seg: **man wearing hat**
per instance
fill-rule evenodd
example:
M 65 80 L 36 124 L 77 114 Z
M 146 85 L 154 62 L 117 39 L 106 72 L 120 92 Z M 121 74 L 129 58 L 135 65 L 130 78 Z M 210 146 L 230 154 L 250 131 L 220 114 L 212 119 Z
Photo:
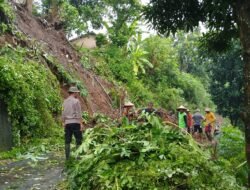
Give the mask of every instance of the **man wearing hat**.
M 83 130 L 82 118 L 81 113 L 82 115 L 80 101 L 78 100 L 79 92 L 80 92 L 76 86 L 71 86 L 68 91 L 69 95 L 67 99 L 64 100 L 63 107 L 62 117 L 63 125 L 65 132 L 65 152 L 66 160 L 68 160 L 70 156 L 70 144 L 72 140 L 72 136 L 74 135 L 76 142 L 77 147 L 81 144 L 82 140 L 82 128 Z
M 186 129 L 187 125 L 187 117 L 185 112 L 187 109 L 182 105 L 177 108 L 178 114 L 178 124 L 179 128 Z
M 133 115 L 132 110 L 134 106 L 134 104 L 132 102 L 128 101 L 124 104 L 123 109 L 124 109 L 123 114 L 123 115 L 129 119 L 130 121 L 133 117 Z
M 201 142 L 202 137 L 201 139 L 202 135 L 202 129 L 201 127 L 202 123 L 204 120 L 205 119 L 203 115 L 201 114 L 199 109 L 196 109 L 194 114 L 193 115 L 192 120 L 193 118 L 194 124 L 194 135 L 196 138 L 196 135 Z
M 208 108 L 206 108 L 205 111 L 206 112 L 205 117 L 205 133 L 209 141 L 212 141 L 212 135 L 214 130 L 214 126 L 216 119 L 216 118 L 213 112 L 210 112 L 212 111 Z

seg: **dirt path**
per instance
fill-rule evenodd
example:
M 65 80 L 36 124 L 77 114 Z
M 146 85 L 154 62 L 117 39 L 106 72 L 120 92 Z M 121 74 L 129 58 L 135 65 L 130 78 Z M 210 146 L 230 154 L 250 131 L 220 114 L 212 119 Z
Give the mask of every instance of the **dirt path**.
M 0 161 L 0 190 L 55 190 L 57 184 L 65 179 L 65 175 L 63 173 L 64 160 L 62 155 L 49 155 L 43 158 L 47 158 L 36 162 L 35 162 L 30 159 L 27 159 L 14 162 L 8 161 Z

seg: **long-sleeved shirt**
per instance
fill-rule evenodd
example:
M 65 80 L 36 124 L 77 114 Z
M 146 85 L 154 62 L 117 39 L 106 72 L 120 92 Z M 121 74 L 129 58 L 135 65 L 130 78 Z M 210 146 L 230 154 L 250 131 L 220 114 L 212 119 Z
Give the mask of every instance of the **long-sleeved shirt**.
M 205 114 L 205 125 L 207 126 L 209 123 L 213 128 L 214 126 L 214 124 L 216 119 L 215 115 L 211 112 L 209 112 Z
M 77 123 L 81 124 L 82 119 L 81 114 L 82 114 L 81 110 L 81 106 L 79 100 L 76 98 L 72 96 L 69 96 L 68 98 L 64 100 L 63 106 L 62 119 L 65 125 L 68 124 L 73 123 Z

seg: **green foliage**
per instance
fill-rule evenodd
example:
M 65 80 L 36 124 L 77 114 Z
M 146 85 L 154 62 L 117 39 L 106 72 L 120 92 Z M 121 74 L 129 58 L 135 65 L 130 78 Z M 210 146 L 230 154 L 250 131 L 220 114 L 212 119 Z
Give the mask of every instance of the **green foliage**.
M 193 76 L 189 74 L 183 73 L 180 74 L 180 79 L 176 82 L 178 82 L 178 87 L 183 90 L 183 95 L 186 101 L 187 99 L 192 108 L 198 107 L 201 108 L 210 107 L 214 107 L 214 105 L 212 101 L 211 100 L 210 94 L 208 93 L 204 87 L 204 85 L 198 79 Z
M 90 23 L 91 27 L 95 29 L 100 29 L 102 25 L 103 19 L 103 14 L 104 16 L 107 12 L 106 5 L 106 1 L 98 0 L 87 0 L 83 1 L 73 0 L 69 0 L 70 4 L 72 5 L 78 10 L 79 16 L 78 18 L 80 22 L 85 23 Z
M 96 37 L 96 44 L 98 47 L 102 47 L 103 45 L 107 45 L 108 44 L 108 40 L 106 36 L 103 34 L 97 34 Z
M 0 0 L 0 34 L 5 32 L 11 30 L 11 22 L 14 18 L 13 10 L 12 9 L 10 5 L 4 0 Z
M 98 189 L 163 189 L 222 189 L 241 189 L 237 184 L 235 178 L 224 170 L 218 165 L 209 160 L 208 154 L 202 151 L 190 137 L 185 135 L 177 129 L 173 129 L 168 126 L 164 126 L 155 116 L 145 116 L 148 122 L 142 122 L 129 125 L 124 124 L 120 127 L 111 126 L 107 127 L 97 127 L 87 130 L 84 136 L 84 141 L 76 153 L 79 160 L 73 163 L 69 171 L 69 177 L 68 177 L 70 189 L 78 189 L 83 190 Z
M 136 104 L 134 105 L 141 106 L 146 104 L 146 103 L 154 101 L 154 93 L 148 88 L 140 81 L 134 80 L 134 81 L 128 84 L 128 88 L 127 88 L 130 95 L 131 101 L 132 101 Z M 158 102 L 154 103 L 157 104 L 157 103 Z
M 125 46 L 128 42 L 130 38 L 131 37 L 136 34 L 137 26 L 137 21 L 141 12 L 141 5 L 139 0 L 106 0 L 106 16 L 108 17 L 109 21 L 110 22 L 103 22 L 103 24 L 108 31 L 109 39 L 111 40 L 112 44 L 121 47 Z
M 68 70 L 66 70 L 64 66 L 59 63 L 58 62 L 54 57 L 45 55 L 44 57 L 51 68 L 53 70 L 55 70 L 55 74 L 59 82 L 68 84 L 69 85 L 76 85 L 80 91 L 81 96 L 87 96 L 88 92 L 86 88 L 80 79 L 73 73 Z
M 120 108 L 120 101 L 121 89 L 116 88 L 112 88 L 110 89 L 109 90 L 108 95 L 109 95 L 112 101 L 112 107 L 115 108 Z
M 136 34 L 137 24 L 136 20 L 130 25 L 127 24 L 129 23 L 113 23 L 112 27 L 111 25 L 110 27 L 107 23 L 104 23 L 104 25 L 108 31 L 109 37 L 110 41 L 111 39 L 112 44 L 118 46 L 118 47 L 122 47 L 126 45 L 129 41 L 129 40 L 132 36 Z M 119 24 L 119 28 L 113 27 L 114 24 L 118 25 Z
M 29 136 L 43 137 L 50 134 L 50 129 L 57 124 L 56 123 L 52 115 L 61 112 L 61 100 L 60 96 L 59 85 L 54 75 L 44 66 L 29 58 L 31 52 L 19 47 L 14 49 L 6 47 L 1 49 L 0 54 L 0 71 L 1 75 L 0 80 L 0 98 L 7 104 L 9 113 L 13 127 L 16 143 L 18 143 L 20 139 L 23 141 Z
M 210 58 L 207 55 L 207 51 L 204 50 L 204 46 L 203 49 L 200 41 L 202 34 L 197 30 L 195 31 L 191 33 L 186 33 L 179 31 L 178 32 L 173 38 L 174 38 L 174 47 L 177 49 L 178 53 L 178 59 L 180 70 L 180 71 L 188 73 L 193 75 L 199 78 L 207 89 L 209 86 L 210 81 L 209 76 L 208 65 L 212 62 Z
M 94 123 L 94 125 L 98 127 L 99 126 L 104 126 L 102 127 L 106 126 L 110 126 L 108 125 L 113 123 L 114 122 L 116 121 L 114 120 L 113 120 L 107 116 L 101 113 L 94 113 L 92 120 L 92 123 Z
M 13 147 L 10 151 L 2 152 L 0 154 L 0 160 L 11 159 L 16 159 L 18 160 L 25 159 L 29 158 L 36 162 L 40 159 L 44 159 L 48 153 L 53 152 L 53 154 L 62 151 L 64 147 L 63 134 L 63 129 L 53 128 L 50 132 L 50 137 L 46 138 L 34 138 L 28 139 L 28 141 L 24 144 L 21 145 L 23 146 Z
M 142 45 L 141 36 L 139 33 L 136 37 L 134 36 L 131 38 L 127 46 L 127 49 L 130 63 L 133 65 L 133 70 L 135 75 L 139 75 L 138 74 L 139 69 L 144 75 L 145 73 L 145 69 L 144 67 L 146 66 L 150 68 L 154 67 L 153 66 L 147 59 L 146 56 L 148 53 L 141 47 Z
M 213 100 L 216 104 L 218 108 L 218 112 L 225 117 L 229 117 L 233 125 L 239 125 L 240 119 L 240 115 L 242 111 L 243 103 L 244 96 L 243 95 L 244 90 L 243 85 L 244 80 L 243 79 L 243 61 L 241 55 L 242 51 L 240 45 L 238 41 L 232 41 L 229 49 L 223 53 L 218 54 L 214 53 L 215 54 L 210 54 L 210 58 L 213 63 L 209 65 L 210 75 L 211 81 L 210 86 L 210 90 Z
M 198 107 L 203 108 L 207 106 L 214 106 L 210 99 L 210 97 L 201 81 L 197 78 L 192 75 L 180 70 L 181 63 L 180 62 L 178 49 L 175 48 L 176 42 L 174 42 L 172 38 L 151 37 L 146 40 L 144 47 L 148 53 L 148 58 L 154 67 L 146 71 L 147 75 L 141 76 L 142 79 L 148 86 L 156 95 L 155 99 L 159 101 L 159 97 L 163 97 L 160 100 L 162 106 L 169 109 L 175 109 L 178 104 L 183 104 L 188 106 L 192 108 Z
M 85 111 L 83 112 L 82 113 L 82 119 L 84 123 L 88 123 L 90 119 L 89 113 Z
M 61 11 L 60 12 L 60 17 L 66 27 L 66 31 L 70 36 L 72 31 L 73 31 L 78 34 L 81 34 L 82 32 L 82 31 L 86 30 L 87 26 L 87 24 L 79 19 L 80 16 L 78 10 L 73 6 L 66 1 L 64 1 L 60 7 Z
M 120 46 L 126 45 L 129 39 L 135 32 L 135 26 L 134 21 L 138 19 L 141 10 L 141 6 L 140 1 L 136 0 L 107 0 L 103 1 L 99 0 L 89 0 L 85 1 L 69 0 L 58 0 L 54 1 L 50 0 L 43 0 L 42 3 L 42 15 L 46 16 L 50 13 L 53 6 L 56 5 L 56 7 L 59 11 L 60 20 L 63 21 L 66 30 L 69 35 L 73 33 L 81 34 L 86 32 L 86 30 L 90 31 L 93 29 L 99 29 L 105 26 L 108 31 L 108 35 L 113 44 Z M 105 21 L 108 19 L 108 22 Z
M 128 57 L 126 57 L 126 52 L 124 52 L 124 49 L 120 48 L 117 47 L 112 45 L 106 48 L 105 49 L 102 55 L 107 63 L 109 63 L 103 68 L 104 70 L 108 68 L 111 72 L 113 76 L 113 78 L 117 80 L 125 83 L 129 83 L 133 81 L 134 77 L 133 70 L 133 66 L 129 61 Z
M 235 23 L 239 21 L 240 19 L 236 13 L 240 8 L 240 6 L 244 4 L 241 2 L 236 3 L 231 0 L 220 1 L 214 0 L 205 0 L 201 1 L 197 0 L 178 0 L 174 1 L 170 0 L 151 0 L 148 6 L 145 7 L 144 12 L 146 19 L 149 20 L 157 31 L 163 34 L 165 33 L 169 34 L 171 33 L 175 33 L 179 30 L 192 31 L 199 26 L 199 22 L 204 22 L 210 30 L 212 32 L 205 36 L 205 41 L 207 41 L 208 46 L 216 49 L 221 50 L 227 47 L 228 43 L 232 37 L 238 36 L 238 28 Z
M 233 172 L 234 172 L 236 177 L 237 177 L 237 181 L 244 185 L 247 185 L 247 168 L 245 150 L 245 143 L 244 134 L 237 128 L 232 126 L 222 127 L 222 135 L 219 142 L 219 157 L 223 158 L 229 162 L 231 166 L 230 167 Z
M 179 57 L 179 49 L 176 49 L 176 43 L 173 38 L 150 37 L 144 40 L 140 40 L 140 36 L 138 33 L 138 38 L 132 38 L 128 44 L 128 48 L 122 48 L 112 45 L 108 45 L 103 48 L 88 52 L 88 61 L 93 59 L 97 62 L 89 65 L 95 65 L 95 69 L 99 75 L 105 76 L 108 80 L 119 82 L 119 85 L 125 85 L 131 100 L 138 106 L 145 106 L 146 103 L 153 101 L 157 107 L 158 105 L 164 108 L 175 110 L 179 104 L 184 104 L 190 108 L 194 108 L 198 107 L 202 109 L 207 106 L 215 107 L 212 102 L 210 96 L 199 78 L 185 72 L 180 70 L 181 63 Z

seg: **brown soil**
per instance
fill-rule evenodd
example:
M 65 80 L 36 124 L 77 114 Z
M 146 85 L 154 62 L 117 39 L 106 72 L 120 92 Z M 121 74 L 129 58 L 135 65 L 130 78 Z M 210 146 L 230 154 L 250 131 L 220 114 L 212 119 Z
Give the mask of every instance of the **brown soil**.
M 97 112 L 105 114 L 112 117 L 116 116 L 118 112 L 112 108 L 112 104 L 111 100 L 106 91 L 111 84 L 97 76 L 93 73 L 83 68 L 80 63 L 80 56 L 74 49 L 65 37 L 65 33 L 61 30 L 57 30 L 51 25 L 44 24 L 41 19 L 29 14 L 24 8 L 19 5 L 15 5 L 16 7 L 16 17 L 15 24 L 18 30 L 19 30 L 23 33 L 30 38 L 30 41 L 35 41 L 40 44 L 45 52 L 49 54 L 54 56 L 58 61 L 66 69 L 75 75 L 79 79 L 83 82 L 88 92 L 88 97 L 81 97 L 81 101 L 83 109 L 87 111 L 91 114 Z M 67 96 L 67 86 L 62 85 L 62 93 L 61 93 L 64 98 Z M 0 39 L 0 43 L 3 39 Z

